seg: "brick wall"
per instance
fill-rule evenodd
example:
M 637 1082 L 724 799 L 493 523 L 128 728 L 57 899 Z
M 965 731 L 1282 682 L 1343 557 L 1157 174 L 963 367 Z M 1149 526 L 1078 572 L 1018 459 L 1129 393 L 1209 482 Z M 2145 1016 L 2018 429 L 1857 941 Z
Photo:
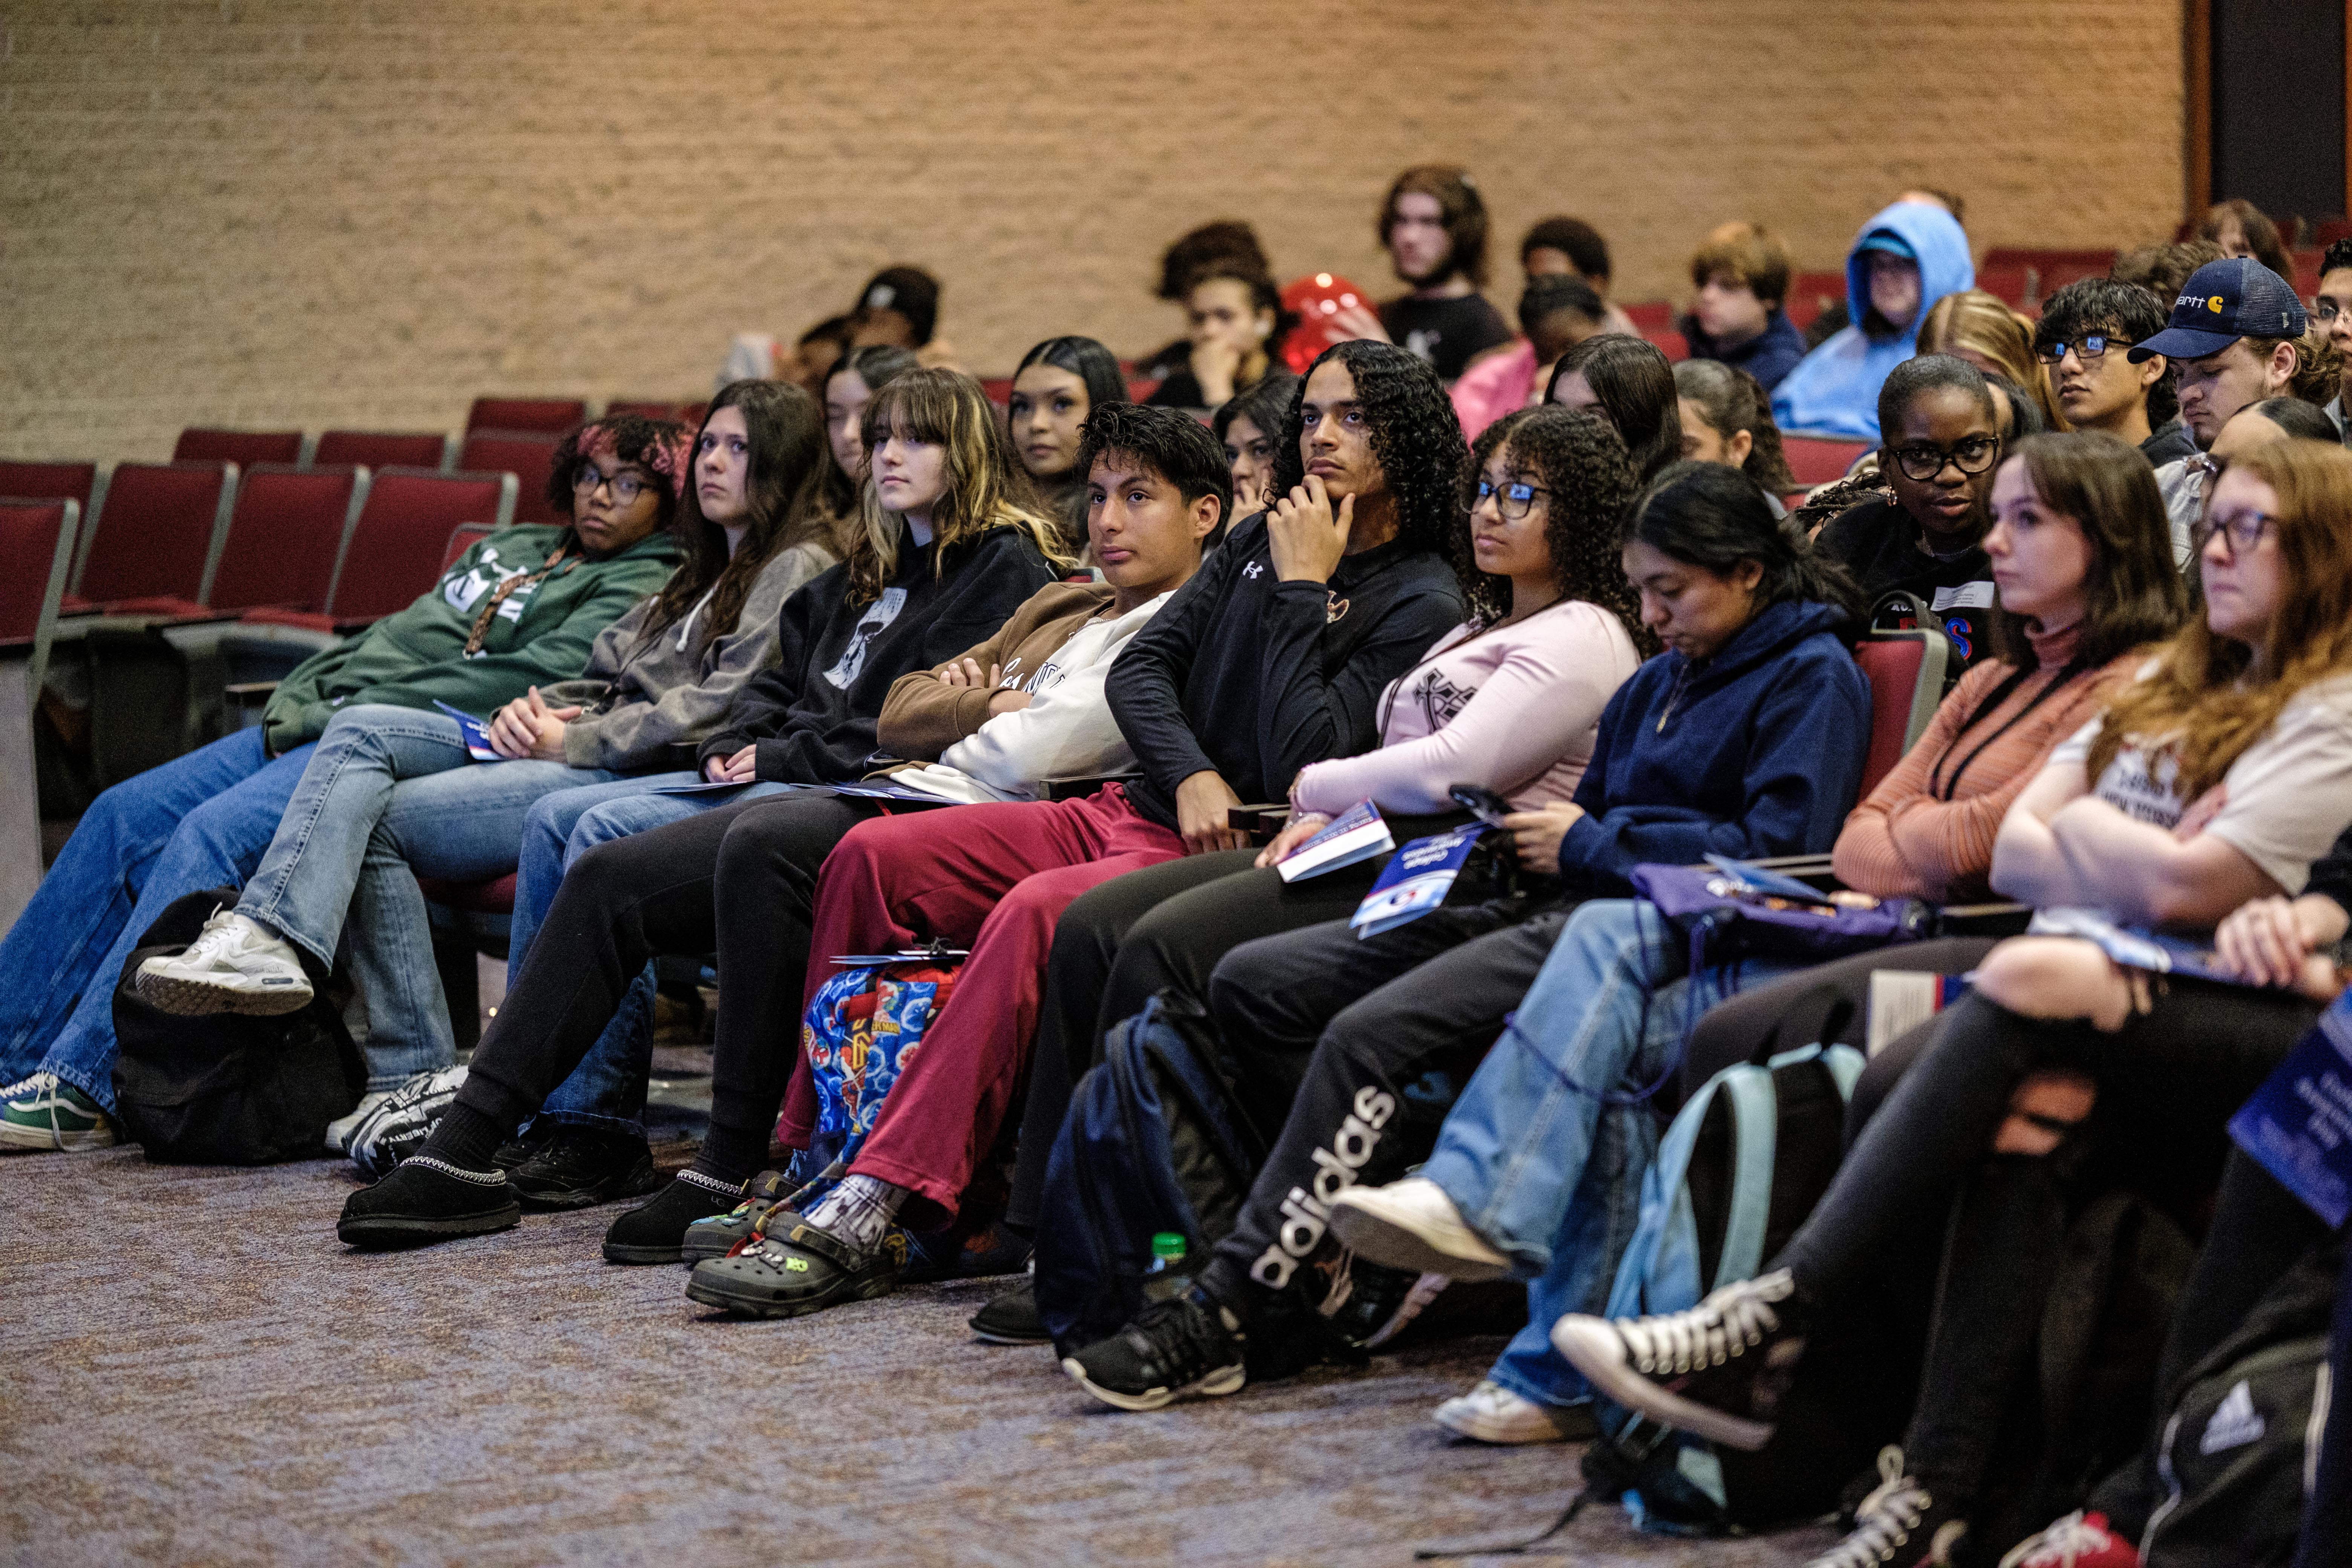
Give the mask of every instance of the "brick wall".
M 1192 223 L 1231 214 L 1255 221 L 1283 276 L 1331 267 L 1385 291 L 1370 208 L 1398 166 L 1441 156 L 1470 164 L 1494 206 L 1504 264 L 1527 222 L 1562 210 L 1594 220 L 1617 249 L 1620 299 L 1679 295 L 1688 247 L 1714 222 L 1749 215 L 1780 227 L 1805 267 L 1834 267 L 1858 220 L 1906 182 L 1964 192 L 1976 243 L 2134 244 L 2168 232 L 2181 204 L 2179 0 L 1424 0 L 849 4 L 843 0 L 116 0 L 0 3 L 0 449 L 14 455 L 160 458 L 184 423 L 453 428 L 478 392 L 678 397 L 704 393 L 732 330 L 793 331 L 838 308 L 879 264 L 917 259 L 946 279 L 942 328 L 974 371 L 1003 371 L 1037 337 L 1079 331 L 1136 353 L 1175 335 L 1175 312 L 1149 298 L 1160 247 Z

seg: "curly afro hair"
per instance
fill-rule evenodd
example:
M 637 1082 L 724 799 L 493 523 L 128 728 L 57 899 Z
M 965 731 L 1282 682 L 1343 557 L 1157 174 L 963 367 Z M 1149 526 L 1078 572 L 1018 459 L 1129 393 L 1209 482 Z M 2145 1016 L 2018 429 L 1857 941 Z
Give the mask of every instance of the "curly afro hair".
M 620 462 L 635 465 L 652 476 L 657 504 L 656 531 L 669 531 L 676 520 L 688 465 L 691 433 L 677 421 L 623 412 L 584 423 L 563 435 L 552 456 L 545 494 L 550 507 L 566 521 L 573 515 L 575 478 L 580 468 L 599 454 L 609 453 Z
M 1549 405 L 1510 413 L 1481 433 L 1463 483 L 1463 520 L 1452 557 L 1474 616 L 1490 626 L 1510 613 L 1509 579 L 1477 571 L 1470 544 L 1469 514 L 1475 505 L 1477 483 L 1500 453 L 1502 471 L 1547 491 L 1545 540 L 1553 563 L 1553 578 L 1563 597 L 1591 604 L 1616 616 L 1645 658 L 1661 650 L 1655 637 L 1640 620 L 1638 595 L 1623 574 L 1620 540 L 1624 516 L 1640 488 L 1627 447 L 1612 425 L 1595 410 Z
M 1286 410 L 1270 495 L 1280 497 L 1304 481 L 1302 394 L 1318 368 L 1337 359 L 1353 378 L 1357 403 L 1369 421 L 1370 441 L 1395 504 L 1399 541 L 1409 548 L 1444 553 L 1449 550 L 1461 513 L 1461 483 L 1469 451 L 1446 388 L 1425 361 L 1393 344 L 1355 339 L 1330 346 L 1313 363 Z

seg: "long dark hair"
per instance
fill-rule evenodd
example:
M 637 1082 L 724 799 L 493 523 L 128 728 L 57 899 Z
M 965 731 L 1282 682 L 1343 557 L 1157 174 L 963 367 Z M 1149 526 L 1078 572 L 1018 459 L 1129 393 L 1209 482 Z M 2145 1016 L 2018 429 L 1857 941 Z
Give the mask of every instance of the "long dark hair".
M 661 589 L 641 635 L 646 639 L 677 623 L 717 585 L 697 629 L 698 648 L 733 631 L 744 603 L 767 563 L 781 551 L 812 541 L 837 549 L 837 542 L 819 503 L 823 465 L 829 466 L 822 412 L 814 398 L 798 384 L 775 380 L 740 380 L 719 390 L 702 421 L 706 432 L 710 416 L 730 405 L 740 410 L 747 428 L 746 518 L 743 540 L 730 557 L 724 529 L 703 515 L 689 456 L 676 529 L 687 547 L 687 559 Z M 699 453 L 703 434 L 698 431 L 693 455 Z
M 1126 381 L 1115 355 L 1103 344 L 1088 336 L 1066 335 L 1046 339 L 1031 348 L 1015 367 L 1014 379 L 1033 365 L 1042 363 L 1076 374 L 1086 386 L 1090 411 L 1106 404 L 1129 401 Z
M 2084 609 L 2075 658 L 2084 666 L 2103 665 L 2140 646 L 2162 640 L 2177 630 L 2184 613 L 2185 593 L 2173 560 L 2165 504 L 2146 458 L 2136 447 L 2102 431 L 2040 434 L 2024 438 L 2007 460 L 2020 461 L 2042 505 L 2075 521 L 2093 549 L 2084 593 Z M 1998 607 L 1992 618 L 1992 650 L 2000 661 L 2025 671 L 2039 668 L 2022 616 Z
M 1546 393 L 1546 402 L 1557 401 L 1559 385 L 1570 374 L 1581 374 L 1603 411 L 1622 437 L 1640 478 L 1646 482 L 1680 457 L 1682 435 L 1677 397 L 1672 369 L 1662 351 L 1646 341 L 1619 333 L 1602 333 L 1570 348 L 1558 362 Z
M 1673 365 L 1672 375 L 1679 399 L 1694 403 L 1718 437 L 1727 441 L 1742 429 L 1748 432 L 1752 443 L 1740 468 L 1770 495 L 1788 495 L 1801 489 L 1787 463 L 1780 430 L 1770 410 L 1769 398 L 1755 377 L 1746 371 L 1717 361 L 1693 359 Z
M 1592 409 L 1570 410 L 1554 405 L 1512 412 L 1487 427 L 1475 442 L 1463 487 L 1464 505 L 1453 564 L 1475 618 L 1490 626 L 1510 612 L 1509 580 L 1476 569 L 1469 513 L 1475 507 L 1477 484 L 1499 451 L 1507 472 L 1526 478 L 1547 492 L 1545 539 L 1555 584 L 1565 598 L 1585 601 L 1616 616 L 1644 657 L 1659 651 L 1658 640 L 1641 621 L 1638 596 L 1622 572 L 1620 530 L 1638 486 L 1623 442 L 1611 424 Z
M 822 384 L 828 395 L 832 380 L 842 374 L 856 373 L 872 394 L 898 375 L 919 367 L 919 360 L 912 351 L 887 345 L 871 345 L 845 355 L 827 373 Z M 824 500 L 828 514 L 845 524 L 853 521 L 858 502 L 858 484 L 834 461 L 828 460 L 824 467 Z
M 1761 490 L 1742 472 L 1719 464 L 1680 460 L 1661 471 L 1633 504 L 1622 536 L 1624 542 L 1641 542 L 1671 558 L 1726 577 L 1743 561 L 1756 561 L 1764 573 L 1756 591 L 1755 610 L 1789 601 L 1823 603 L 1841 610 L 1849 623 L 1859 626 L 1865 615 L 1863 591 L 1839 562 L 1813 549 L 1798 527 L 1775 517 Z
M 1462 469 L 1469 456 L 1457 416 L 1444 384 L 1427 363 L 1402 348 L 1367 340 L 1351 340 L 1332 345 L 1317 357 L 1289 404 L 1283 425 L 1271 494 L 1281 497 L 1304 481 L 1304 461 L 1301 452 L 1303 393 L 1317 369 L 1335 358 L 1348 369 L 1354 384 L 1357 402 L 1368 419 L 1370 442 L 1395 505 L 1399 541 L 1412 549 L 1442 553 L 1448 549 L 1459 510 Z

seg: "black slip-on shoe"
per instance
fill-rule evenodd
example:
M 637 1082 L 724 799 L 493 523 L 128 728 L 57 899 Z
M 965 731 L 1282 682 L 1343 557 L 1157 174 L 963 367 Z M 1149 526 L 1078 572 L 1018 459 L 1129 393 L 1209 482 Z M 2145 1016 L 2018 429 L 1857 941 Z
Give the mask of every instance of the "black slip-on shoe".
M 442 1240 L 501 1231 L 518 1224 L 521 1211 L 505 1175 L 498 1172 L 472 1172 L 428 1155 L 415 1155 L 403 1162 L 390 1175 L 348 1198 L 337 1227 L 339 1239 L 362 1250 L 387 1250 L 425 1245 Z
M 548 1143 L 512 1170 L 509 1179 L 524 1207 L 539 1210 L 572 1210 L 646 1194 L 668 1184 L 656 1170 L 647 1142 L 641 1134 L 566 1125 L 559 1128 Z
M 696 1264 L 686 1291 L 690 1300 L 741 1315 L 766 1318 L 792 1318 L 847 1302 L 877 1299 L 894 1292 L 908 1263 L 908 1243 L 904 1230 L 891 1226 L 873 1247 L 861 1249 L 803 1221 L 782 1237 L 771 1236 L 729 1256 Z
M 968 1321 L 974 1336 L 984 1342 L 1003 1345 L 1033 1345 L 1051 1342 L 1051 1336 L 1045 1328 L 1036 1300 L 1034 1276 L 1030 1276 L 990 1300 Z
M 689 1170 L 676 1176 L 648 1202 L 621 1215 L 608 1226 L 602 1250 L 606 1262 L 629 1266 L 680 1263 L 683 1239 L 695 1222 L 714 1215 L 723 1215 L 738 1204 L 741 1191 Z

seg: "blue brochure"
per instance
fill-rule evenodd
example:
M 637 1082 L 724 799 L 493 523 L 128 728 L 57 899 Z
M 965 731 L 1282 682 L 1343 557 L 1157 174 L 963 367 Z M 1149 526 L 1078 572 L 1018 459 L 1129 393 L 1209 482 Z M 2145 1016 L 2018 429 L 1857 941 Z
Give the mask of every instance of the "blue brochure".
M 1360 940 L 1407 923 L 1440 906 L 1479 839 L 1489 828 L 1482 823 L 1408 842 L 1393 856 L 1349 922 Z
M 2218 984 L 2244 986 L 2252 984 L 2221 970 L 2218 955 L 2210 943 L 2199 943 L 2144 929 L 2119 925 L 2094 910 L 2053 906 L 2036 912 L 2030 928 L 2032 934 L 2072 935 L 2096 942 L 2119 965 L 2160 973 L 2174 973 Z
M 1375 804 L 1368 799 L 1358 803 L 1293 849 L 1276 868 L 1285 883 L 1300 880 L 1350 865 L 1394 848 L 1394 841 Z
M 458 723 L 468 755 L 479 762 L 498 762 L 507 760 L 490 745 L 486 722 L 478 718 L 439 700 L 435 700 L 435 707 Z
M 2231 1121 L 2229 1130 L 2238 1145 L 2330 1226 L 2341 1228 L 2352 1208 L 2352 991 L 2329 1006 L 2315 1026 Z

